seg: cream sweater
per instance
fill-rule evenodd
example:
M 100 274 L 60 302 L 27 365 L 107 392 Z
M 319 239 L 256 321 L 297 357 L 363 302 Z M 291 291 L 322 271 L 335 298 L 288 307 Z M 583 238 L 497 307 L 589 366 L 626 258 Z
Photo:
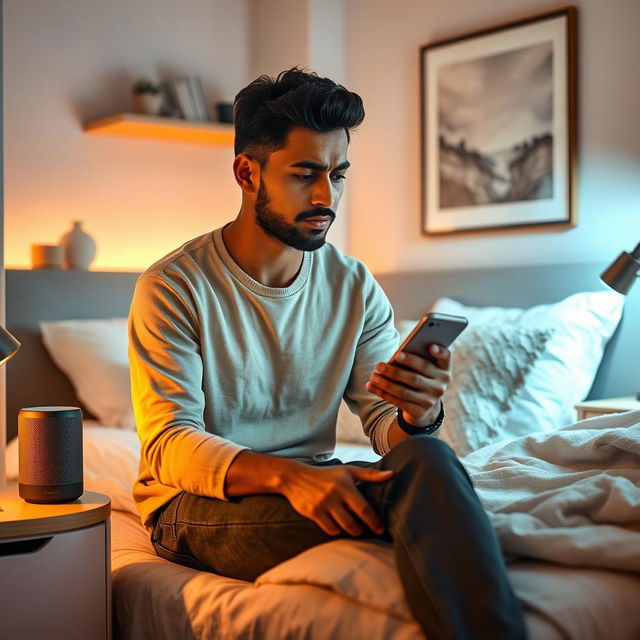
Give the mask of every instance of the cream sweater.
M 223 499 L 226 472 L 238 453 L 245 449 L 306 461 L 330 459 L 336 443 L 336 418 L 342 397 L 358 416 L 377 453 L 388 452 L 387 432 L 395 416 L 395 408 L 364 389 L 376 362 L 387 360 L 398 346 L 398 334 L 394 327 L 392 308 L 383 292 L 364 265 L 327 244 L 315 252 L 304 252 L 301 271 L 287 288 L 267 288 L 243 272 L 225 249 L 221 228 L 190 241 L 149 268 L 138 280 L 129 316 L 129 354 L 133 405 L 141 447 L 139 476 L 132 491 L 144 525 L 149 529 L 154 512 L 181 491 Z

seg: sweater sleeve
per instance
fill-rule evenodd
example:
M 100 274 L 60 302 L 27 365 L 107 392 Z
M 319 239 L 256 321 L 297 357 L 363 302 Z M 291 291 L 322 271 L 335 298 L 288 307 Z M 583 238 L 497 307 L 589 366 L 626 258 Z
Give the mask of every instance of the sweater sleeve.
M 355 358 L 347 387 L 344 396 L 345 401 L 353 412 L 359 415 L 365 433 L 369 438 L 375 451 L 381 456 L 389 451 L 388 432 L 396 416 L 396 407 L 368 391 L 365 386 L 376 364 L 388 360 L 399 346 L 399 335 L 394 325 L 394 316 L 392 307 L 381 287 L 367 270 L 363 286 L 364 321 L 363 328 L 357 344 Z
M 189 305 L 166 280 L 155 274 L 144 274 L 137 282 L 129 317 L 129 353 L 132 398 L 137 431 L 141 442 L 141 463 L 158 483 L 203 496 L 225 499 L 224 482 L 228 468 L 239 453 L 246 449 L 205 430 L 203 416 L 205 397 L 202 389 L 203 367 L 200 351 L 200 331 L 193 304 Z

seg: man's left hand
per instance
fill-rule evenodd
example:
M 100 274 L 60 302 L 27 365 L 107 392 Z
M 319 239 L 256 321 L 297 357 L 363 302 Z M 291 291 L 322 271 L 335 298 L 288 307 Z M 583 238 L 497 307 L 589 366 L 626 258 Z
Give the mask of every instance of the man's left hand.
M 404 419 L 409 423 L 418 427 L 429 425 L 436 420 L 441 406 L 440 399 L 444 393 L 451 379 L 451 356 L 450 351 L 441 346 L 433 344 L 429 346 L 429 353 L 435 363 L 424 357 L 405 352 L 399 354 L 391 363 L 378 363 L 366 386 L 369 391 L 402 410 Z

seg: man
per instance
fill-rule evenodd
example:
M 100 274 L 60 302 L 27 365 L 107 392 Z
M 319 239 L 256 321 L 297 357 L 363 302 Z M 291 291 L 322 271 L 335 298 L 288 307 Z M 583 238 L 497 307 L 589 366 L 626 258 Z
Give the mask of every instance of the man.
M 339 536 L 376 537 L 392 541 L 408 603 L 429 638 L 524 638 L 522 615 L 506 577 L 501 554 L 485 514 L 467 476 L 450 448 L 433 436 L 445 415 L 440 399 L 450 378 L 450 353 L 432 344 L 434 364 L 424 357 L 406 354 L 399 367 L 385 363 L 399 345 L 390 304 L 364 265 L 324 243 L 341 198 L 349 165 L 347 153 L 351 130 L 362 122 L 365 113 L 360 97 L 331 81 L 294 68 L 273 79 L 263 75 L 239 92 L 234 103 L 235 143 L 234 176 L 242 191 L 241 211 L 233 222 L 189 242 L 150 267 L 138 280 L 130 315 L 130 353 L 132 392 L 141 447 L 140 475 L 133 494 L 158 556 L 189 566 L 247 580 L 306 549 Z M 333 458 L 337 410 L 343 396 L 359 417 L 381 462 L 344 464 Z

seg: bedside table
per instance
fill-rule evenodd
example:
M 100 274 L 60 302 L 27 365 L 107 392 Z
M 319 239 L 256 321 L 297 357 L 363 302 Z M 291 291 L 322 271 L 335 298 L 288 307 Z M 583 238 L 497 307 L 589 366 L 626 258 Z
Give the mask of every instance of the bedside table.
M 28 503 L 18 496 L 18 486 L 0 487 L 0 607 L 1 635 L 8 640 L 111 640 L 110 498 L 98 493 L 86 492 L 73 503 L 45 505 Z
M 578 420 L 614 413 L 620 413 L 640 409 L 640 401 L 631 395 L 627 397 L 622 397 L 599 400 L 586 401 L 579 404 L 575 407 L 578 413 Z

